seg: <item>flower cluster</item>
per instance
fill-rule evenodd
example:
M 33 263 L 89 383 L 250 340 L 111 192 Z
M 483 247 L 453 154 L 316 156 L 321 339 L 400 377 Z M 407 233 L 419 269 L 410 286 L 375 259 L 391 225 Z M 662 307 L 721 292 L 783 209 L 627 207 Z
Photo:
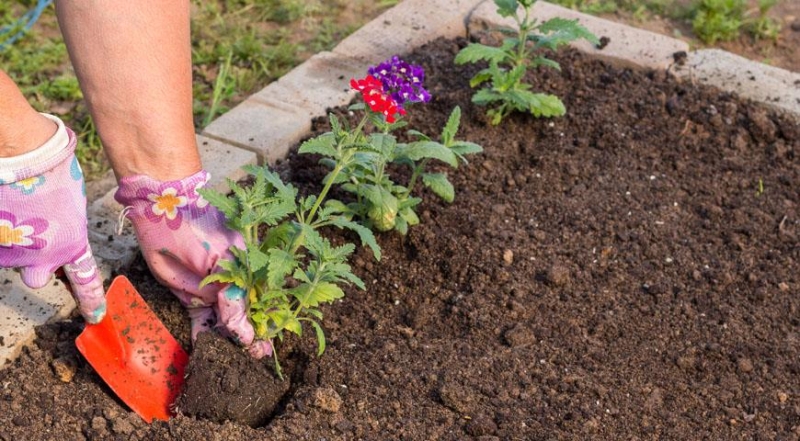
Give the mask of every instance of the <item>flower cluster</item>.
M 397 114 L 402 115 L 406 114 L 404 103 L 428 102 L 431 97 L 428 91 L 421 86 L 424 79 L 424 71 L 421 66 L 412 65 L 395 56 L 376 66 L 371 66 L 368 70 L 368 74 L 364 79 L 351 79 L 351 87 L 361 93 L 364 100 L 371 110 L 381 113 L 385 116 L 388 123 L 395 123 Z
M 421 66 L 412 65 L 402 60 L 397 56 L 393 56 L 392 58 L 368 69 L 368 73 L 379 80 L 382 84 L 384 89 L 398 104 L 402 108 L 405 103 L 428 102 L 431 97 L 428 91 L 423 88 L 422 84 L 424 80 L 424 71 Z
M 396 119 L 396 114 L 405 115 L 405 110 L 389 95 L 384 92 L 382 83 L 374 77 L 368 75 L 367 77 L 357 80 L 351 78 L 351 87 L 361 93 L 364 100 L 371 110 L 381 113 L 385 116 L 388 123 L 394 123 Z

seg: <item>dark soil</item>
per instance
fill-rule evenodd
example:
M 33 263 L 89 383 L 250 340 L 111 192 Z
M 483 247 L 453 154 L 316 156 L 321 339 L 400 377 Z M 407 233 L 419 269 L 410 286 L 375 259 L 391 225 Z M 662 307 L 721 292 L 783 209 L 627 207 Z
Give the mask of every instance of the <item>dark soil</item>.
M 324 309 L 329 343 L 324 357 L 315 358 L 313 337 L 302 341 L 284 357 L 306 354 L 289 391 L 270 422 L 260 428 L 184 416 L 147 426 L 116 400 L 73 348 L 80 322 L 63 322 L 40 328 L 36 345 L 0 374 L 0 439 L 245 440 L 571 440 L 662 439 L 669 440 L 800 439 L 800 298 L 798 161 L 800 126 L 728 94 L 677 82 L 660 73 L 619 70 L 571 51 L 558 56 L 564 71 L 541 70 L 530 77 L 535 89 L 564 96 L 569 115 L 551 120 L 515 115 L 496 128 L 487 124 L 482 109 L 471 106 L 468 82 L 476 67 L 454 69 L 451 56 L 466 42 L 439 41 L 408 58 L 425 66 L 434 102 L 409 110 L 412 128 L 437 134 L 455 104 L 463 109 L 461 137 L 484 145 L 486 153 L 450 174 L 458 192 L 453 205 L 440 203 L 428 193 L 420 210 L 422 222 L 405 236 L 381 234 L 384 259 L 378 264 L 362 249 L 352 262 L 369 290 L 348 289 L 346 299 Z M 140 262 L 128 273 L 169 328 L 185 343 L 189 325 L 178 303 L 149 276 Z M 302 188 L 325 173 L 310 157 L 290 157 L 283 172 Z M 64 384 L 53 372 L 60 359 L 74 364 L 76 376 Z

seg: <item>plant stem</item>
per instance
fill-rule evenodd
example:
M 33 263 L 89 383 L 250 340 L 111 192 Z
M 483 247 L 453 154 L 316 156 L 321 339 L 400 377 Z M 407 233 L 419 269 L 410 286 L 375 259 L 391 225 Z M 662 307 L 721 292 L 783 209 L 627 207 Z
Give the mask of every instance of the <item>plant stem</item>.
M 414 167 L 407 189 L 406 196 L 410 196 L 413 191 L 415 184 L 416 186 L 416 181 L 421 174 L 424 170 L 430 158 L 425 158 L 419 166 Z

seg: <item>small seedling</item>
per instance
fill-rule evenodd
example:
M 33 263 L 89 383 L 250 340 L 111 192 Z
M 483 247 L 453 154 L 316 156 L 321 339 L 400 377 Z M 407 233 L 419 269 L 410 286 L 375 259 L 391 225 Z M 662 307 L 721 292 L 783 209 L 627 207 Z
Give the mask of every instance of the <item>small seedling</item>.
M 550 94 L 532 92 L 530 85 L 524 82 L 525 76 L 529 68 L 544 66 L 560 70 L 560 65 L 555 61 L 539 53 L 544 49 L 555 50 L 567 43 L 582 38 L 594 44 L 599 44 L 598 38 L 575 20 L 555 18 L 539 23 L 529 15 L 535 0 L 495 0 L 498 14 L 504 17 L 513 17 L 517 24 L 517 30 L 501 29 L 507 36 L 499 48 L 476 43 L 470 44 L 459 52 L 455 59 L 456 64 L 474 63 L 484 61 L 489 63 L 489 67 L 480 71 L 469 81 L 472 88 L 488 82 L 488 87 L 478 90 L 472 98 L 473 103 L 483 106 L 492 106 L 487 112 L 492 124 L 497 125 L 513 111 L 528 112 L 537 117 L 563 116 L 566 111 L 564 104 L 558 97 Z
M 283 340 L 287 332 L 302 336 L 304 322 L 315 330 L 318 346 L 318 356 L 324 352 L 326 344 L 325 334 L 320 322 L 323 318 L 319 305 L 332 302 L 345 296 L 341 285 L 352 284 L 364 290 L 364 283 L 352 271 L 346 260 L 356 247 L 350 243 L 335 247 L 317 231 L 329 225 L 350 229 L 358 233 L 364 243 L 372 249 L 376 258 L 380 260 L 380 250 L 370 230 L 344 218 L 333 208 L 318 210 L 331 186 L 327 186 L 318 196 L 297 197 L 297 191 L 293 186 L 283 183 L 277 174 L 266 168 L 250 166 L 245 169 L 255 178 L 252 186 L 245 187 L 231 180 L 227 181 L 233 193 L 227 196 L 209 189 L 200 190 L 201 195 L 224 214 L 229 228 L 240 233 L 244 240 L 245 248 L 230 247 L 233 259 L 219 261 L 220 271 L 208 276 L 202 281 L 202 285 L 216 282 L 233 284 L 244 291 L 249 305 L 248 314 L 258 338 L 267 341 Z M 274 353 L 276 372 L 282 379 L 282 372 L 277 354 Z

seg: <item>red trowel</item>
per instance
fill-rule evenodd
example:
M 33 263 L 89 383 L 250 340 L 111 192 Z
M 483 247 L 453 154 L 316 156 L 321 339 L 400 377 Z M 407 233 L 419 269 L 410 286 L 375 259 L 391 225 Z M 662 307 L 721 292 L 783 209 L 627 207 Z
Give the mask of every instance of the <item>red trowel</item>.
M 168 420 L 172 412 L 171 407 L 181 390 L 184 378 L 184 369 L 188 361 L 188 355 L 153 312 L 125 276 L 116 276 L 106 294 L 107 312 L 103 320 L 96 325 L 88 324 L 76 341 L 76 346 L 100 376 L 123 402 L 149 423 L 154 419 Z

